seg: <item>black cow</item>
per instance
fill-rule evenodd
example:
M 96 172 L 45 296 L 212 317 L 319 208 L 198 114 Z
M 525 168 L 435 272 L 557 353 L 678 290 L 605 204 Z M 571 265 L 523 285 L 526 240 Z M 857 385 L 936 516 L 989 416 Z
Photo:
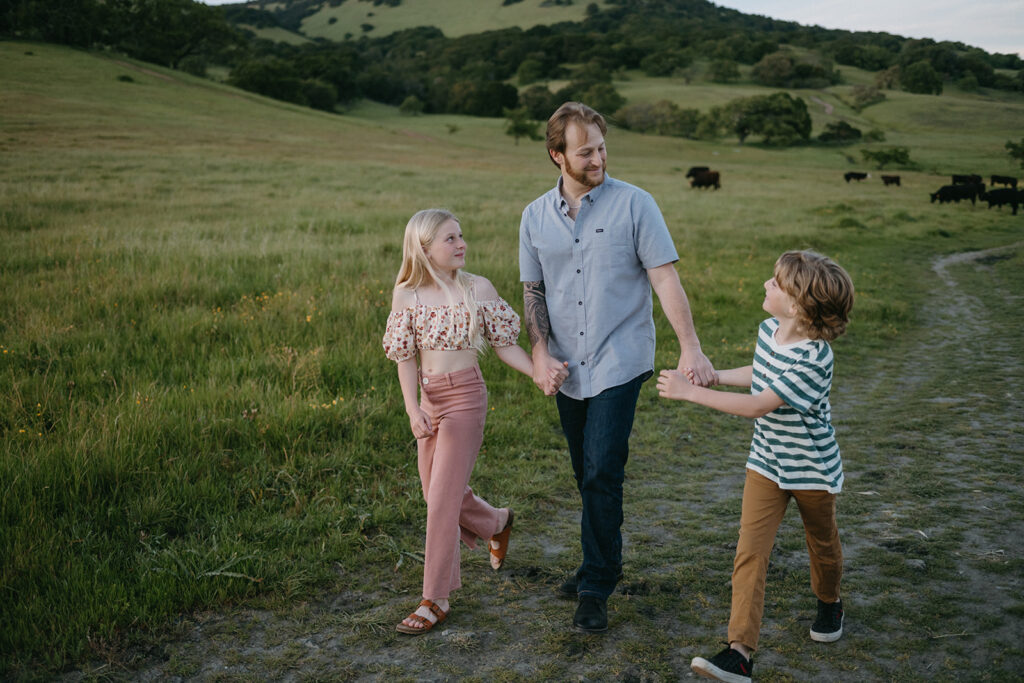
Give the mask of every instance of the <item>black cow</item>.
M 848 184 L 852 180 L 860 181 L 871 176 L 867 173 L 861 172 L 848 172 L 844 174 L 844 179 Z
M 997 175 L 991 175 L 991 183 L 993 186 L 997 184 L 1005 185 L 1016 189 L 1018 180 L 1014 177 Z
M 982 177 L 976 174 L 958 175 L 955 174 L 951 176 L 953 184 L 977 184 L 982 183 Z
M 960 184 L 948 185 L 941 187 L 937 192 L 929 194 L 932 204 L 937 200 L 941 203 L 954 202 L 958 203 L 962 200 L 970 200 L 974 206 L 976 199 L 985 193 L 985 188 L 984 184 L 979 183 L 977 184 Z
M 706 172 L 710 170 L 708 166 L 694 166 L 689 169 L 684 177 L 690 178 L 695 177 L 698 173 L 702 172 Z
M 712 171 L 700 171 L 695 174 L 691 181 L 691 188 L 697 188 L 714 187 L 716 190 L 720 188 L 720 173 L 717 171 Z
M 901 186 L 900 175 L 882 175 L 881 178 L 885 186 L 894 185 Z
M 1018 205 L 1022 200 L 1021 193 L 1012 188 L 1000 188 L 998 189 L 993 189 L 981 195 L 980 200 L 988 202 L 988 209 L 997 206 L 1001 209 L 1004 204 L 1010 204 L 1013 216 L 1017 214 Z

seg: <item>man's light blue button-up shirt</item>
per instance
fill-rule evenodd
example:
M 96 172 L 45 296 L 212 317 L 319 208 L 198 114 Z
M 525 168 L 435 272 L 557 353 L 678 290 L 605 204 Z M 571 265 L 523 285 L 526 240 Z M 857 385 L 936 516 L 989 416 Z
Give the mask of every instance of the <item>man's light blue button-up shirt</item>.
M 604 182 L 583 196 L 575 222 L 567 216 L 569 208 L 560 191 L 561 183 L 526 207 L 521 219 L 519 257 L 521 282 L 544 281 L 551 330 L 547 348 L 552 357 L 569 363 L 569 376 L 561 388 L 563 394 L 580 401 L 653 370 L 655 343 L 651 286 L 646 270 L 679 260 L 676 250 L 657 203 L 647 191 L 606 176 Z

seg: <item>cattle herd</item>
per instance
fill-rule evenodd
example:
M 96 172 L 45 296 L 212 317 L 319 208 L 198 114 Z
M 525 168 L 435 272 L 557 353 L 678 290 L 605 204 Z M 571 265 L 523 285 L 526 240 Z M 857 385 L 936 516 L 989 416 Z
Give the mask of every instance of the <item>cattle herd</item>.
M 997 207 L 1001 210 L 1004 205 L 1010 205 L 1013 215 L 1017 214 L 1019 204 L 1024 206 L 1024 189 L 1017 190 L 1018 179 L 1010 176 L 994 175 L 990 177 L 990 187 L 987 191 L 982 176 L 975 174 L 952 174 L 952 184 L 942 186 L 935 192 L 930 194 L 931 203 L 943 203 L 970 200 L 973 206 L 978 201 L 987 202 L 988 208 Z M 693 166 L 686 173 L 691 188 L 712 188 L 718 190 L 721 186 L 721 173 L 706 166 Z M 846 184 L 853 180 L 859 182 L 871 177 L 870 173 L 849 171 L 843 175 Z M 880 175 L 884 186 L 901 186 L 900 175 Z M 1006 185 L 996 189 L 996 185 Z
M 1009 205 L 1012 210 L 1012 214 L 1016 216 L 1019 204 L 1024 204 L 1024 190 L 1017 190 L 1017 178 L 1008 176 L 994 175 L 990 177 L 990 187 L 987 191 L 982 176 L 975 174 L 959 175 L 953 174 L 952 179 L 952 184 L 942 186 L 935 192 L 930 194 L 931 202 L 943 203 L 970 200 L 973 206 L 978 200 L 988 203 L 988 208 L 997 207 L 1001 210 L 1003 205 Z M 997 189 L 995 185 L 1006 185 Z
M 988 208 L 997 207 L 1001 209 L 1003 205 L 1010 205 L 1013 215 L 1017 214 L 1018 206 L 1024 204 L 1024 190 L 1017 190 L 1018 179 L 1010 176 L 994 175 L 990 176 L 991 188 L 986 190 L 982 176 L 975 174 L 952 174 L 952 184 L 942 186 L 935 192 L 930 194 L 931 202 L 947 203 L 968 200 L 975 206 L 977 201 L 987 202 Z M 843 178 L 848 183 L 852 180 L 861 181 L 872 176 L 866 172 L 845 172 Z M 894 185 L 901 186 L 900 175 L 880 175 L 885 186 Z M 1004 185 L 1008 187 L 998 188 L 994 185 Z

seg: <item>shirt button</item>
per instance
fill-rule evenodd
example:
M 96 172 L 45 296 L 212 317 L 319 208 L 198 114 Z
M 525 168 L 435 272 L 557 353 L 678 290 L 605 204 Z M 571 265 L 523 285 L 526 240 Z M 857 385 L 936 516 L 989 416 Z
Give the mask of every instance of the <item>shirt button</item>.
M 582 301 L 578 301 L 578 305 L 583 305 L 583 302 Z
M 429 383 L 429 378 L 426 378 L 426 377 L 422 379 L 422 384 L 424 385 L 428 385 Z
M 576 240 L 575 238 L 575 243 L 579 243 L 580 240 L 577 238 Z
M 576 271 L 578 274 L 582 272 L 580 271 L 582 270 L 578 269 Z
M 583 366 L 587 365 L 585 361 L 581 361 L 580 365 Z
M 584 332 L 582 331 L 579 332 L 580 336 L 583 336 L 584 334 Z

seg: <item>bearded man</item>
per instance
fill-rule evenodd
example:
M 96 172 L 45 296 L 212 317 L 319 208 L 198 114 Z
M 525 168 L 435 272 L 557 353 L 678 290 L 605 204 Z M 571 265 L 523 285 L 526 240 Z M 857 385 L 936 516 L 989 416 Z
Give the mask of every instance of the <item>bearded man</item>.
M 547 127 L 547 153 L 561 173 L 556 186 L 526 207 L 521 219 L 519 261 L 524 290 L 525 325 L 532 345 L 535 383 L 547 394 L 555 396 L 582 505 L 581 530 L 582 564 L 557 590 L 561 595 L 578 599 L 573 621 L 575 628 L 589 633 L 607 630 L 607 601 L 622 576 L 622 506 L 624 471 L 636 406 L 642 383 L 653 374 L 655 342 L 652 286 L 680 344 L 679 369 L 693 368 L 696 383 L 709 387 L 716 377 L 694 330 L 689 302 L 673 264 L 679 259 L 661 212 L 649 192 L 607 176 L 606 123 L 600 113 L 579 102 L 566 102 L 550 117 Z M 569 375 L 559 390 L 547 372 L 568 363 Z

